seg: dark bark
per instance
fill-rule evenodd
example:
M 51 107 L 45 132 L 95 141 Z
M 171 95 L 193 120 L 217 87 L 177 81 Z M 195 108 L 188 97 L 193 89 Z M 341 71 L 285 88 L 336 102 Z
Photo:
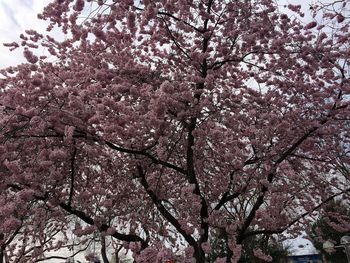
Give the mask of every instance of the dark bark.
M 4 250 L 1 246 L 0 253 L 0 263 L 4 263 Z
M 103 263 L 109 263 L 109 262 L 106 251 L 106 244 L 105 237 L 101 235 L 101 252 Z

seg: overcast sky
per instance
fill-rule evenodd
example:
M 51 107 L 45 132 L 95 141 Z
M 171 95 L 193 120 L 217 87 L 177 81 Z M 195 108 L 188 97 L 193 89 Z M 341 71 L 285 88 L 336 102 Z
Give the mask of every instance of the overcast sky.
M 26 29 L 36 29 L 42 32 L 45 28 L 44 22 L 37 19 L 37 13 L 41 12 L 43 8 L 49 1 L 47 0 L 0 0 L 0 68 L 8 66 L 17 64 L 24 61 L 23 57 L 21 54 L 20 50 L 12 52 L 9 52 L 8 48 L 4 47 L 2 43 L 8 43 L 19 40 L 19 35 Z

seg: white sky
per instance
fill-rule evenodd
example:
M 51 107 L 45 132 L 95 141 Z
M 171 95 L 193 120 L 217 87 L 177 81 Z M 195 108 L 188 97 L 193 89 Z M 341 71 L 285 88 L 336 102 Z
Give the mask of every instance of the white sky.
M 18 40 L 20 34 L 24 32 L 25 29 L 35 29 L 42 32 L 44 31 L 46 27 L 44 22 L 36 18 L 38 13 L 42 11 L 43 7 L 50 1 L 47 0 L 0 0 L 0 68 L 8 66 L 17 64 L 24 61 L 23 57 L 20 50 L 18 48 L 16 51 L 10 52 L 8 48 L 3 46 L 3 43 L 10 43 Z

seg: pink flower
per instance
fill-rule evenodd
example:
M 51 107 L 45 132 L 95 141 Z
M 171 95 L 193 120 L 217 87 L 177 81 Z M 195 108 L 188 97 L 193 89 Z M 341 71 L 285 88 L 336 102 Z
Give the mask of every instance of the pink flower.
M 339 24 L 340 23 L 344 21 L 345 19 L 345 18 L 342 14 L 338 14 L 337 16 L 337 20 Z
M 49 156 L 50 160 L 55 161 L 61 161 L 67 158 L 67 152 L 63 151 L 65 150 L 60 149 L 56 149 L 52 151 L 51 152 Z
M 15 218 L 11 217 L 7 219 L 2 223 L 1 227 L 5 232 L 9 232 L 16 229 L 21 225 L 21 221 Z
M 79 12 L 83 10 L 85 1 L 83 0 L 76 0 L 75 4 L 73 8 L 74 10 Z
M 269 255 L 265 255 L 267 254 L 263 253 L 261 249 L 254 249 L 253 253 L 254 255 L 254 256 L 267 262 L 271 262 L 272 261 L 272 257 Z
M 113 235 L 116 231 L 116 229 L 111 227 L 109 228 L 108 228 L 106 232 L 108 236 L 109 235 Z
M 313 28 L 317 26 L 317 22 L 314 21 L 309 23 L 303 28 L 306 30 L 308 30 Z
M 33 64 L 34 64 L 38 61 L 38 57 L 33 54 L 33 52 L 32 52 L 27 48 L 26 48 L 23 53 L 25 58 L 27 59 L 27 61 Z

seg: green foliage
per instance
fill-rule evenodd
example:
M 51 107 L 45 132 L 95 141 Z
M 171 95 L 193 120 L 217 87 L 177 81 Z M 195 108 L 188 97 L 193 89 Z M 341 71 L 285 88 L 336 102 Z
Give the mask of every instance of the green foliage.
M 211 231 L 210 241 L 211 247 L 212 249 L 210 254 L 208 257 L 208 262 L 216 262 L 214 261 L 218 258 L 222 258 L 226 257 L 227 253 L 228 249 L 227 251 L 226 239 L 224 235 L 221 231 Z
M 273 262 L 278 263 L 282 263 L 287 262 L 288 252 L 288 248 L 284 247 L 281 242 L 280 242 L 271 236 L 265 235 L 255 235 L 249 237 L 245 239 L 242 245 L 242 254 L 239 263 L 256 263 L 265 262 L 260 259 L 254 256 L 254 249 L 260 248 L 265 254 L 269 255 L 273 258 Z M 226 257 L 227 253 L 227 248 L 225 238 L 221 232 L 216 232 L 212 234 L 210 239 L 212 250 L 207 262 L 213 263 L 216 259 L 220 257 Z
M 288 252 L 288 248 L 285 247 L 279 242 L 271 236 L 261 235 L 256 236 L 252 236 L 248 238 L 244 241 L 243 246 L 242 255 L 239 263 L 256 263 L 265 262 L 258 258 L 254 257 L 253 250 L 259 248 L 267 255 L 270 255 L 275 263 L 283 263 L 287 262 Z
M 347 263 L 346 255 L 344 249 L 340 248 L 336 248 L 333 253 L 327 253 L 323 248 L 323 243 L 328 240 L 335 244 L 335 245 L 339 245 L 340 240 L 342 236 L 350 234 L 347 232 L 339 231 L 334 228 L 334 226 L 340 226 L 341 222 L 345 220 L 350 221 L 350 212 L 348 207 L 343 205 L 339 202 L 333 202 L 326 206 L 322 214 L 316 222 L 312 226 L 311 232 L 309 235 L 316 249 L 320 251 L 323 255 L 327 262 L 332 263 Z

